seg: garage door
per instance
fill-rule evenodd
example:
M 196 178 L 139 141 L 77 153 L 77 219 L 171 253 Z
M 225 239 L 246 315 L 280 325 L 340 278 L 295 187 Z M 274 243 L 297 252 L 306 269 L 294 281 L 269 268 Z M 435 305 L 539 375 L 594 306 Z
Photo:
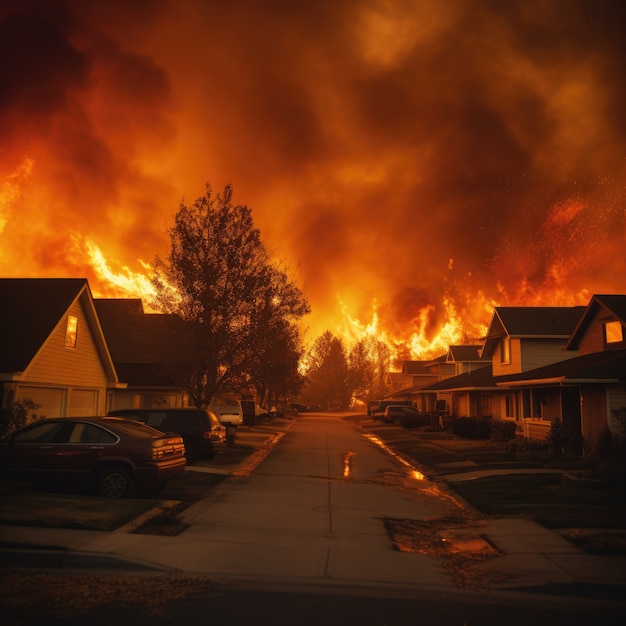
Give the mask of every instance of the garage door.
M 32 387 L 26 387 L 20 386 L 16 393 L 16 400 L 25 399 L 30 399 L 41 406 L 33 412 L 38 416 L 50 418 L 62 416 L 65 393 L 64 389 Z
M 69 417 L 92 416 L 97 414 L 97 406 L 98 392 L 95 390 L 78 390 L 72 389 L 69 395 L 69 399 L 67 415 Z

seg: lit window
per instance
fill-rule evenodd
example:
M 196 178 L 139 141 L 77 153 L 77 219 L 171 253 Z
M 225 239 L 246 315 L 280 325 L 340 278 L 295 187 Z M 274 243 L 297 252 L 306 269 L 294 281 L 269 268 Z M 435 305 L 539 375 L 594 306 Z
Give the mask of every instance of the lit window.
M 623 331 L 623 327 L 620 321 L 612 321 L 604 324 L 605 332 L 605 338 L 607 344 L 612 343 L 618 343 L 623 342 L 624 338 Z
M 66 333 L 65 346 L 69 348 L 76 348 L 77 336 L 78 317 L 70 315 L 68 318 Z
M 506 337 L 501 340 L 500 346 L 500 359 L 501 363 L 511 363 L 510 342 L 510 337 Z

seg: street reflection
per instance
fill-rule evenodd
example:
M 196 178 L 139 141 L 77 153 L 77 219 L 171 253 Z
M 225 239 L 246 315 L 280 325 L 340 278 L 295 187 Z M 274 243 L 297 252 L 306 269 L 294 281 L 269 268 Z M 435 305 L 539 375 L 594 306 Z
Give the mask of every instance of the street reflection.
M 408 469 L 410 476 L 416 480 L 427 480 L 426 476 L 421 472 L 413 467 L 414 466 L 401 456 L 399 455 L 390 448 L 377 436 L 369 434 L 363 434 L 367 439 L 381 448 Z
M 346 479 L 350 478 L 351 472 L 351 462 L 354 455 L 354 451 L 349 451 L 344 455 L 343 462 L 343 478 Z

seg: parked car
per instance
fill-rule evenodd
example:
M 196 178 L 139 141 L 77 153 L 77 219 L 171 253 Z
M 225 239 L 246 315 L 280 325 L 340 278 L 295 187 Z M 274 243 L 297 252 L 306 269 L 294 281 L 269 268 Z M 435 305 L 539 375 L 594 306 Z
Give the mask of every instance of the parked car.
M 300 403 L 290 403 L 288 407 L 292 409 L 299 413 L 303 412 L 307 412 L 310 410 L 308 406 Z
M 390 406 L 402 405 L 407 406 L 412 406 L 412 402 L 409 400 L 394 400 L 382 400 L 372 401 L 368 402 L 368 406 L 367 410 L 368 416 L 372 416 L 375 421 L 378 415 L 381 416 L 377 419 L 381 419 L 387 407 Z
M 389 405 L 385 410 L 383 417 L 383 421 L 386 423 L 392 423 L 406 427 L 431 426 L 431 419 L 429 415 L 420 413 L 417 409 L 411 406 L 399 405 Z
M 97 417 L 44 419 L 30 424 L 0 439 L 0 474 L 8 479 L 30 481 L 36 484 L 60 484 L 64 486 L 95 486 L 102 495 L 113 498 L 128 496 L 137 488 L 144 489 L 160 489 L 169 480 L 184 470 L 186 464 L 184 444 L 180 435 L 161 432 L 138 422 L 119 418 Z
M 211 458 L 216 454 L 223 451 L 226 445 L 226 427 L 222 425 L 214 412 L 207 409 L 183 408 L 166 408 L 162 409 L 122 409 L 109 411 L 108 416 L 120 416 L 133 420 L 139 421 L 159 430 L 175 432 L 181 435 L 184 441 L 186 453 L 187 463 L 191 465 L 199 458 Z
M 243 424 L 243 417 L 244 415 L 242 403 L 241 401 L 229 401 L 217 399 L 214 398 L 209 405 L 209 410 L 215 413 L 221 423 L 225 425 L 231 424 L 236 426 Z

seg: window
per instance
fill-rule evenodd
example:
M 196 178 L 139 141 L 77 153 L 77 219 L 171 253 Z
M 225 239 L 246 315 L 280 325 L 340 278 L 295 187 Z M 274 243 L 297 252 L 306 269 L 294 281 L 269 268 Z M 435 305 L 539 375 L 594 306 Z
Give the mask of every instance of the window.
M 76 316 L 70 315 L 68 317 L 66 333 L 65 347 L 70 348 L 76 348 L 78 319 Z
M 503 338 L 500 344 L 500 363 L 511 363 L 511 356 L 510 337 L 507 336 Z
M 28 430 L 22 431 L 16 435 L 13 439 L 15 443 L 25 443 L 37 444 L 60 443 L 68 441 L 69 432 L 65 424 L 58 422 L 50 423 L 38 423 Z
M 507 394 L 505 397 L 505 417 L 510 418 L 517 418 L 517 405 L 515 395 L 511 394 Z
M 606 344 L 616 343 L 620 343 L 624 341 L 623 327 L 620 321 L 612 321 L 604 324 L 605 336 L 605 340 Z

